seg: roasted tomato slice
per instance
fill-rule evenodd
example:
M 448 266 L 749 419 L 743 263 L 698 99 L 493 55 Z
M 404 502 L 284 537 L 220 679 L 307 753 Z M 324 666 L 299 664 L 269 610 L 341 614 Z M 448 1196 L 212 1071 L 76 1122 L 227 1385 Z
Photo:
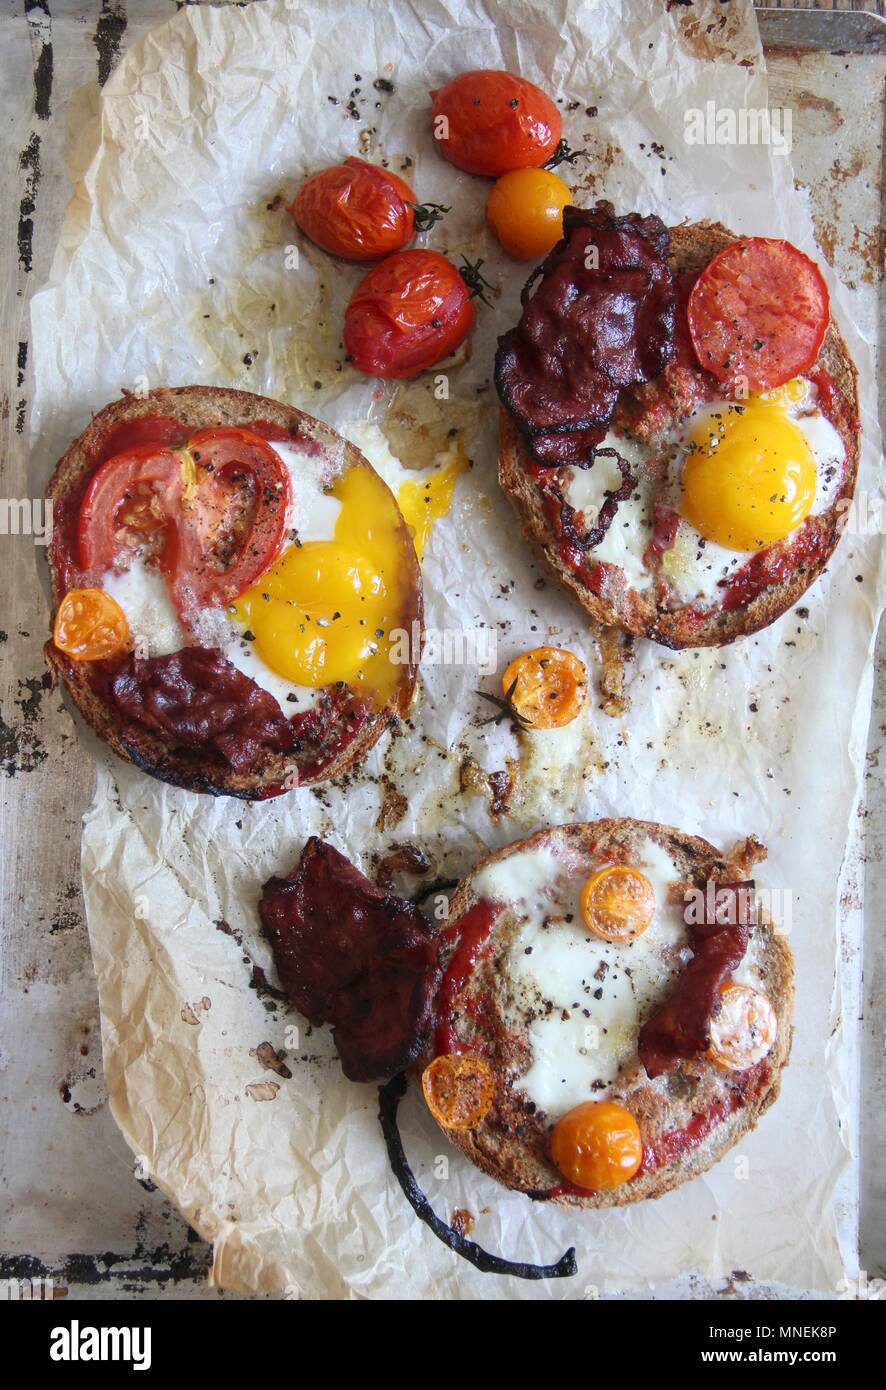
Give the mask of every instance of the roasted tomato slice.
M 495 1093 L 495 1081 L 489 1065 L 484 1059 L 464 1054 L 440 1054 L 428 1065 L 422 1076 L 422 1087 L 426 1102 L 431 1112 L 440 1124 L 453 1130 L 468 1130 L 479 1124 L 491 1108 Z
M 637 869 L 624 865 L 612 865 L 595 872 L 584 885 L 580 897 L 582 913 L 588 928 L 601 939 L 618 944 L 634 940 L 649 928 L 655 909 L 655 893 L 649 879 Z
M 169 448 L 145 443 L 106 458 L 92 477 L 81 505 L 78 521 L 78 537 L 81 565 L 84 570 L 99 574 L 116 566 L 127 552 L 159 553 L 162 549 L 164 532 L 171 519 L 176 519 L 183 484 L 181 455 Z
M 411 188 L 402 179 L 382 168 L 352 157 L 339 164 L 318 171 L 301 186 L 289 210 L 300 229 L 315 243 L 330 254 L 352 260 L 368 260 L 382 257 L 403 249 L 414 235 L 416 198 Z
M 698 278 L 689 297 L 687 311 L 690 333 L 699 364 L 722 381 L 742 385 L 750 392 L 777 388 L 809 369 L 816 360 L 829 325 L 829 298 L 826 284 L 816 264 L 788 241 L 765 238 L 745 238 L 730 244 L 712 258 Z
M 146 445 L 114 455 L 99 467 L 87 489 L 77 522 L 81 565 L 87 573 L 98 574 L 125 564 L 125 555 L 138 553 L 157 560 L 166 577 L 179 613 L 187 626 L 197 608 L 228 604 L 248 587 L 269 567 L 282 545 L 289 517 L 291 486 L 287 468 L 269 445 L 246 429 L 224 428 L 199 431 L 181 451 Z
M 217 428 L 200 431 L 188 440 L 187 452 L 195 468 L 194 483 L 186 487 L 182 503 L 185 525 L 180 530 L 179 568 L 184 576 L 179 587 L 189 588 L 198 605 L 229 604 L 259 578 L 280 551 L 287 532 L 292 494 L 289 473 L 278 454 L 265 441 L 244 428 Z
M 497 70 L 477 70 L 461 74 L 431 94 L 433 103 L 433 131 L 439 150 L 450 163 L 470 173 L 498 177 L 510 171 L 544 164 L 554 154 L 562 133 L 562 119 L 555 103 L 534 84 L 509 72 Z
M 502 678 L 503 693 L 530 728 L 543 729 L 562 727 L 575 719 L 585 705 L 587 697 L 587 673 L 584 664 L 570 651 L 550 647 L 540 647 L 515 658 L 506 669 Z
M 75 588 L 68 591 L 59 605 L 54 625 L 53 640 L 58 648 L 76 660 L 88 661 L 106 659 L 127 651 L 131 645 L 130 633 L 125 615 L 115 600 L 103 590 L 91 588 Z
M 474 323 L 475 311 L 470 292 L 458 268 L 437 252 L 410 249 L 387 258 L 363 277 L 345 311 L 344 346 L 356 366 L 365 373 L 387 378 L 408 378 L 444 359 L 462 343 Z

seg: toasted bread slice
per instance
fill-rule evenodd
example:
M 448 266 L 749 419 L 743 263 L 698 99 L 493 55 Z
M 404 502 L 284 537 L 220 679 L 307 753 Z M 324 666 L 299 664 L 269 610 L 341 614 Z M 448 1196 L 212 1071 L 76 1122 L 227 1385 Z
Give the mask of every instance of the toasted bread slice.
M 839 329 L 832 318 L 816 364 L 828 372 L 836 388 L 836 407 L 845 424 L 841 431 L 847 453 L 841 485 L 828 508 L 816 517 L 818 544 L 816 556 L 790 568 L 781 580 L 763 589 L 747 603 L 728 611 L 716 605 L 658 606 L 652 590 L 639 591 L 628 585 L 610 587 L 604 595 L 598 594 L 563 559 L 552 522 L 544 512 L 538 487 L 526 467 L 522 441 L 506 410 L 500 416 L 499 482 L 514 507 L 523 533 L 543 569 L 562 587 L 573 594 L 595 620 L 637 636 L 647 636 L 671 648 L 725 645 L 768 626 L 796 602 L 825 567 L 841 535 L 840 518 L 854 492 L 859 459 L 857 372 Z M 670 264 L 675 273 L 700 272 L 715 253 L 738 238 L 719 223 L 701 222 L 670 229 Z
M 504 1186 L 568 1205 L 595 1208 L 619 1206 L 658 1196 L 703 1173 L 751 1130 L 779 1094 L 781 1072 L 790 1054 L 794 964 L 786 940 L 761 919 L 752 927 L 746 961 L 753 959 L 754 985 L 767 995 L 777 1015 L 777 1041 L 742 1103 L 679 1157 L 610 1190 L 578 1195 L 561 1189 L 565 1181 L 549 1158 L 550 1132 L 559 1114 L 542 1112 L 521 1090 L 521 1077 L 536 1058 L 520 1046 L 496 1001 L 514 998 L 511 970 L 506 963 L 520 919 L 512 904 L 501 913 L 453 998 L 463 1050 L 487 1059 L 498 1082 L 495 1103 L 486 1118 L 472 1130 L 442 1129 L 465 1156 Z M 746 841 L 725 857 L 706 841 L 659 823 L 622 818 L 544 829 L 485 858 L 461 881 L 451 901 L 448 922 L 454 922 L 489 895 L 482 875 L 498 865 L 498 881 L 508 881 L 508 860 L 549 849 L 581 883 L 589 869 L 614 860 L 641 866 L 651 844 L 666 855 L 675 870 L 675 902 L 682 901 L 680 885 L 746 880 L 756 859 L 766 853 L 756 840 Z M 703 1057 L 684 1061 L 676 1071 L 650 1082 L 634 1053 L 622 1065 L 609 1096 L 636 1114 L 645 1146 L 674 1130 L 680 1130 L 725 1092 L 726 1078 L 734 1078 Z M 588 997 L 586 980 L 574 979 L 574 1000 L 567 1001 L 571 1013 Z M 661 1001 L 657 998 L 638 1010 L 636 1031 Z M 514 867 L 513 882 L 526 884 L 526 858 Z M 545 928 L 546 934 L 564 929 L 555 909 Z M 547 1004 L 537 1016 L 551 1016 Z M 522 941 L 516 951 L 526 954 Z M 664 998 L 670 985 L 662 983 Z
M 385 705 L 369 713 L 356 735 L 325 762 L 317 775 L 301 775 L 298 754 L 269 754 L 260 767 L 237 772 L 217 753 L 185 749 L 122 716 L 90 683 L 86 666 L 62 653 L 50 639 L 45 648 L 46 659 L 58 671 L 84 720 L 118 755 L 158 779 L 192 791 L 259 800 L 298 785 L 309 785 L 339 776 L 364 758 L 393 718 L 407 712 L 415 688 L 416 666 L 404 664 L 397 688 Z M 56 518 L 64 518 L 77 508 L 84 488 L 94 470 L 103 439 L 119 424 L 159 415 L 180 420 L 186 431 L 212 427 L 249 427 L 260 422 L 280 429 L 301 442 L 307 441 L 342 461 L 342 468 L 371 468 L 362 453 L 326 424 L 293 407 L 251 393 L 207 386 L 158 389 L 142 396 L 127 395 L 99 412 L 61 458 L 47 490 Z M 421 575 L 411 537 L 404 521 L 402 528 L 402 561 L 410 595 L 410 616 L 422 623 Z M 53 613 L 62 596 L 58 567 L 50 551 Z

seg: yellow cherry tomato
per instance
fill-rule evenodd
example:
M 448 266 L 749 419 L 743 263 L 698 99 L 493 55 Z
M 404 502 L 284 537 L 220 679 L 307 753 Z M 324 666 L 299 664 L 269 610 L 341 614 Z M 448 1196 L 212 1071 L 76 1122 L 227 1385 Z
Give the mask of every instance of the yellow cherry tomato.
M 775 1044 L 777 1033 L 777 1018 L 772 1005 L 766 995 L 752 987 L 728 981 L 721 986 L 719 1005 L 711 1019 L 708 1058 L 718 1066 L 727 1070 L 745 1070 L 763 1060 Z
M 426 1102 L 437 1121 L 446 1128 L 457 1130 L 471 1129 L 481 1122 L 490 1109 L 494 1095 L 494 1079 L 489 1065 L 481 1058 L 463 1054 L 440 1054 L 430 1063 L 422 1075 L 422 1087 Z
M 515 709 L 533 728 L 546 729 L 564 726 L 572 721 L 584 706 L 587 696 L 587 673 L 583 663 L 569 651 L 551 647 L 540 647 L 518 657 L 507 667 L 502 679 L 502 687 Z
M 493 186 L 487 201 L 487 218 L 505 251 L 516 259 L 524 260 L 537 258 L 546 254 L 563 235 L 562 220 L 563 210 L 572 200 L 571 191 L 564 181 L 551 171 L 541 168 L 528 168 L 505 173 Z
M 105 591 L 95 588 L 74 588 L 67 593 L 59 606 L 54 625 L 53 640 L 60 650 L 77 660 L 96 660 L 108 658 L 127 650 L 132 644 L 126 617 L 117 602 Z
M 584 885 L 580 898 L 582 912 L 587 926 L 595 935 L 609 942 L 620 943 L 631 941 L 646 931 L 651 922 L 655 907 L 654 889 L 648 878 L 638 870 L 625 865 L 613 865 L 594 873 Z
M 558 1121 L 551 1135 L 551 1157 L 558 1170 L 574 1185 L 591 1190 L 609 1190 L 629 1181 L 637 1172 L 643 1159 L 643 1148 L 638 1125 L 632 1114 L 622 1106 L 610 1101 L 587 1101 L 576 1106 Z

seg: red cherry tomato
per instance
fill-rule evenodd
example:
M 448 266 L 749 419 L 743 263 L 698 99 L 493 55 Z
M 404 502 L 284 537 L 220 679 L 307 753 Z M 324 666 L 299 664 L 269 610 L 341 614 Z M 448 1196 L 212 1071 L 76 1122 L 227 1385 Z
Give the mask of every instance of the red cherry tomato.
M 145 551 L 158 559 L 179 612 L 186 626 L 197 608 L 227 604 L 248 588 L 273 561 L 285 538 L 291 500 L 291 483 L 285 464 L 264 440 L 242 428 L 203 429 L 190 437 L 182 451 L 147 444 L 113 455 L 98 468 L 86 491 L 78 516 L 78 540 L 82 569 L 97 575 L 116 566 L 127 552 Z
M 787 241 L 767 238 L 744 238 L 727 246 L 713 257 L 699 276 L 688 299 L 687 314 L 692 343 L 699 363 L 723 382 L 740 382 L 751 391 L 775 389 L 808 369 L 817 357 L 829 325 L 829 296 L 824 279 L 813 261 Z
M 331 254 L 350 260 L 369 260 L 388 255 L 404 248 L 414 235 L 416 198 L 408 184 L 389 171 L 352 157 L 343 163 L 323 169 L 309 178 L 299 190 L 289 210 L 301 230 L 320 247 Z
M 534 84 L 509 72 L 493 70 L 477 70 L 462 74 L 432 93 L 433 132 L 441 154 L 456 167 L 471 173 L 497 177 L 513 170 L 542 165 L 554 154 L 562 134 L 562 119 L 554 102 Z
M 387 258 L 362 279 L 346 308 L 343 339 L 346 350 L 357 367 L 366 374 L 395 379 L 412 376 L 444 359 L 462 343 L 474 323 L 475 311 L 470 292 L 459 270 L 439 252 L 412 249 Z

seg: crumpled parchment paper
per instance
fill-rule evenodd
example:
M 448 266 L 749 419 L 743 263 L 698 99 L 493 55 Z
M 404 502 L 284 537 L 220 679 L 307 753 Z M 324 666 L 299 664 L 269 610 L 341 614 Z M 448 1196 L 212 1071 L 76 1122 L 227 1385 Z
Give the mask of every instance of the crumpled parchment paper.
M 848 534 L 799 611 L 732 649 L 679 653 L 641 642 L 628 676 L 629 712 L 613 719 L 591 704 L 568 758 L 555 742 L 478 732 L 477 668 L 427 665 L 411 725 L 384 739 L 357 776 L 258 806 L 200 797 L 160 785 L 97 748 L 97 790 L 82 835 L 84 894 L 100 991 L 105 1073 L 113 1112 L 142 1167 L 215 1247 L 213 1278 L 227 1288 L 311 1297 L 579 1297 L 664 1281 L 694 1266 L 713 1279 L 734 1270 L 813 1289 L 835 1289 L 842 1267 L 832 1199 L 847 1160 L 852 1040 L 841 1032 L 838 942 L 841 861 L 857 802 L 870 700 L 872 639 L 884 589 L 880 538 Z M 538 579 L 495 481 L 494 337 L 513 321 L 526 269 L 505 260 L 482 227 L 487 183 L 456 172 L 436 155 L 429 130 L 427 90 L 467 67 L 511 67 L 562 97 L 569 140 L 590 156 L 565 172 L 582 204 L 606 194 L 623 210 L 655 211 L 671 222 L 714 216 L 738 231 L 787 236 L 815 256 L 808 215 L 792 185 L 790 160 L 761 145 L 688 146 L 683 137 L 687 107 L 765 108 L 768 91 L 751 7 L 600 2 L 401 0 L 386 6 L 304 3 L 186 9 L 132 48 L 76 131 L 70 162 L 75 189 L 49 284 L 32 305 L 37 388 L 33 424 L 38 480 L 94 411 L 125 389 L 202 382 L 245 387 L 309 408 L 334 423 L 399 421 L 402 461 L 421 462 L 455 424 L 475 466 L 458 480 L 452 512 L 436 526 L 424 563 L 428 625 L 443 629 L 487 627 L 498 637 L 498 664 L 549 637 L 598 664 L 580 609 Z M 413 1092 L 401 1110 L 407 1152 L 440 1215 L 469 1210 L 478 1242 L 509 1257 L 550 1263 L 575 1244 L 579 1275 L 541 1285 L 480 1274 L 443 1247 L 414 1217 L 389 1170 L 376 1116 L 376 1089 L 344 1081 L 325 1030 L 314 1031 L 261 983 L 273 964 L 258 931 L 256 900 L 265 878 L 291 869 L 308 833 L 324 834 L 367 870 L 392 842 L 415 841 L 433 857 L 432 876 L 457 877 L 483 852 L 547 823 L 613 814 L 661 819 L 725 845 L 752 831 L 770 846 L 757 882 L 789 894 L 797 980 L 795 1047 L 778 1106 L 712 1173 L 657 1201 L 601 1214 L 548 1210 L 502 1190 L 448 1149 Z M 310 169 L 356 153 L 406 172 L 421 198 L 453 207 L 429 243 L 446 253 L 485 257 L 484 273 L 502 292 L 481 315 L 467 363 L 448 371 L 449 402 L 434 399 L 432 377 L 392 390 L 336 366 L 342 308 L 361 272 L 323 258 L 300 238 L 281 204 Z M 499 821 L 464 768 L 497 769 L 519 756 L 522 799 Z M 837 312 L 860 370 L 866 407 L 874 400 L 869 352 L 852 327 L 849 295 L 832 284 Z M 878 437 L 868 408 L 859 492 L 877 493 Z M 403 817 L 379 830 L 383 796 Z M 280 1050 L 288 1076 L 262 1065 Z M 860 913 L 843 929 L 858 947 Z

